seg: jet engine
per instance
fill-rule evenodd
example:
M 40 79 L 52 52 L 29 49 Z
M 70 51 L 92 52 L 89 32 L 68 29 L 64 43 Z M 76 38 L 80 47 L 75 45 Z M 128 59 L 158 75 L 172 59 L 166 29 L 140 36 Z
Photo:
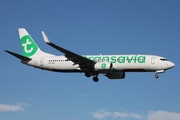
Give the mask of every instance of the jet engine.
M 110 79 L 124 79 L 125 77 L 125 72 L 113 72 L 111 73 L 107 73 L 106 76 Z
M 97 62 L 94 66 L 95 71 L 111 71 L 113 66 L 112 63 L 102 62 Z

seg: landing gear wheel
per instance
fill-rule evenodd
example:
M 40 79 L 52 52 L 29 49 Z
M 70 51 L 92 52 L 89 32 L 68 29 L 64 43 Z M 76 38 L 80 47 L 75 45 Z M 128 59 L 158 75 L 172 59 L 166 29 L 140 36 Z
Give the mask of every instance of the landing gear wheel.
M 93 77 L 93 81 L 96 82 L 100 81 L 99 80 L 98 77 Z
M 92 75 L 88 72 L 86 72 L 85 75 L 86 77 L 90 77 Z
M 156 73 L 155 78 L 159 78 L 159 77 Z

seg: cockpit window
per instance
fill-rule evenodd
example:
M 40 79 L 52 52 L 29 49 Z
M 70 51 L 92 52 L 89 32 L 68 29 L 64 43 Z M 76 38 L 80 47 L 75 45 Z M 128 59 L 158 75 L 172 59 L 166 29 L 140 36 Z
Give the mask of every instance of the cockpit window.
M 164 61 L 168 61 L 168 59 L 162 58 L 159 60 Z

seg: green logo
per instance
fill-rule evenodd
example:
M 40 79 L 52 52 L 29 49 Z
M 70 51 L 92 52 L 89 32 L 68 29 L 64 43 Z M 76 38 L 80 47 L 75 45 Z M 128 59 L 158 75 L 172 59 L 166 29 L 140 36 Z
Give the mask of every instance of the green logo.
M 24 36 L 21 38 L 22 50 L 24 56 L 29 57 L 35 54 L 38 48 L 38 47 L 32 38 L 28 35 L 27 35 L 25 36 Z
M 106 68 L 106 64 L 104 63 L 100 66 L 104 69 Z

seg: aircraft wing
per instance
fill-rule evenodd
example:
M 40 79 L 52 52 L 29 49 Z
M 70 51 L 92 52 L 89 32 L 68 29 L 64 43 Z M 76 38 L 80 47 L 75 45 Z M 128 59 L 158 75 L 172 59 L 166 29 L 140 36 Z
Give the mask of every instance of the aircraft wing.
M 50 42 L 48 38 L 44 32 L 42 30 L 42 35 L 44 39 L 45 42 L 52 47 L 65 54 L 65 57 L 74 62 L 74 65 L 78 64 L 81 69 L 84 70 L 90 68 L 95 65 L 96 62 L 92 60 L 86 58 L 82 56 L 70 51 L 63 48 L 54 44 L 55 43 Z

